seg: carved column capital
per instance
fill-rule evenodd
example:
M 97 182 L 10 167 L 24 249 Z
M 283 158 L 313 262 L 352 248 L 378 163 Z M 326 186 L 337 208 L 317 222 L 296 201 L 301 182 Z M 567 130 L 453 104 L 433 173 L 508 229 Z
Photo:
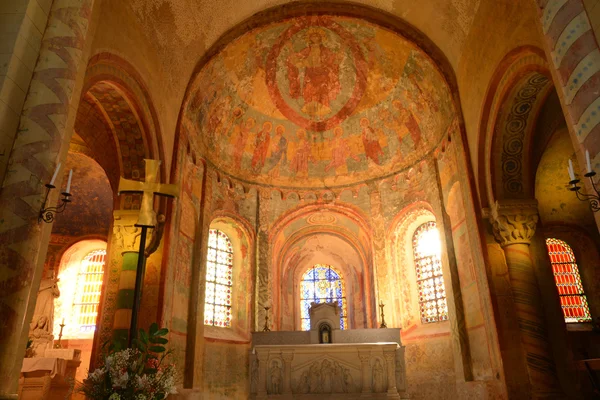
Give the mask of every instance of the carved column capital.
M 281 355 L 281 357 L 286 364 L 291 362 L 292 361 L 294 357 L 294 353 L 292 352 L 282 352 Z
M 490 218 L 493 228 L 493 232 L 496 239 L 502 247 L 514 244 L 530 244 L 530 241 L 534 234 L 539 217 L 538 212 L 537 200 L 505 200 L 503 201 L 497 201 L 491 208 Z

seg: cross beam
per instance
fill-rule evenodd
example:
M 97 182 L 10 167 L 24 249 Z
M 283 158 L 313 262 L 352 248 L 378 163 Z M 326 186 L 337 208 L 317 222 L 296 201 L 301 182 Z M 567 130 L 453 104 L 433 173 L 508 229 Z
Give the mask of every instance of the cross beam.
M 145 270 L 145 252 L 147 229 L 155 227 L 157 223 L 156 214 L 154 207 L 154 196 L 157 195 L 175 198 L 179 192 L 179 185 L 158 183 L 157 181 L 160 164 L 160 160 L 145 159 L 145 181 L 135 181 L 121 177 L 119 182 L 118 193 L 142 193 L 142 199 L 138 218 L 136 226 L 141 227 L 140 243 L 138 257 L 133 305 L 129 336 L 129 347 L 132 347 L 133 341 L 137 334 L 137 322 L 141 299 Z

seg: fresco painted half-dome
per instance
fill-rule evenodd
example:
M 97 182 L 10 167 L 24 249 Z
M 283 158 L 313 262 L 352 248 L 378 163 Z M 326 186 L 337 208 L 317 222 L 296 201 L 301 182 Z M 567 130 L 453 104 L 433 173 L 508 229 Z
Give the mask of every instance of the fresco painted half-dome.
M 295 188 L 347 186 L 399 172 L 428 156 L 441 140 L 456 116 L 448 86 L 432 60 L 413 43 L 396 33 L 357 18 L 322 15 L 287 19 L 248 31 L 228 44 L 204 65 L 193 81 L 185 106 L 183 125 L 207 159 L 219 170 L 243 181 L 271 186 Z

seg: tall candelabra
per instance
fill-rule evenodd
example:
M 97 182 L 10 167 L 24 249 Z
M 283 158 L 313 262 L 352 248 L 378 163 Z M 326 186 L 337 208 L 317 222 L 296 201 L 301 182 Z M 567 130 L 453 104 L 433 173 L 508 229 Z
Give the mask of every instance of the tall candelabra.
M 381 323 L 379 328 L 387 328 L 387 327 L 384 316 L 384 307 L 385 305 L 382 300 L 381 300 L 379 304 L 380 309 Z
M 267 306 L 264 307 L 265 311 L 265 321 L 264 326 L 262 331 L 265 332 L 270 332 L 269 326 L 268 323 L 269 318 L 268 313 L 268 312 L 271 307 Z
M 586 156 L 587 172 L 583 175 L 589 179 L 592 188 L 595 194 L 585 193 L 581 191 L 581 187 L 577 184 L 581 182 L 575 175 L 573 165 L 571 160 L 569 158 L 568 165 L 569 163 L 568 170 L 570 178 L 569 184 L 572 186 L 568 189 L 574 192 L 580 201 L 589 201 L 589 208 L 594 212 L 600 211 L 600 194 L 597 187 L 596 182 L 594 182 L 593 178 L 596 174 L 596 172 L 592 170 L 589 153 L 586 149 Z

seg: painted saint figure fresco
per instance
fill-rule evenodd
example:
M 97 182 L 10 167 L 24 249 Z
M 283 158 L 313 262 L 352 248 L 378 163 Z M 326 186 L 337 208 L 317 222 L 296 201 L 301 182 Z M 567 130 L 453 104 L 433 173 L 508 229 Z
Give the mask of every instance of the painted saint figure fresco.
M 287 153 L 288 143 L 287 139 L 283 136 L 285 132 L 285 127 L 282 125 L 278 125 L 275 130 L 275 135 L 273 138 L 271 150 L 271 154 L 269 158 L 269 171 L 273 174 L 277 176 L 279 175 L 280 162 L 287 165 Z
M 264 166 L 268 149 L 269 149 L 270 139 L 270 133 L 272 129 L 272 123 L 268 121 L 265 121 L 262 128 L 257 134 L 255 142 L 255 147 L 251 163 L 251 168 L 253 173 L 256 174 L 260 173 L 260 172 Z
M 232 137 L 233 142 L 233 163 L 237 168 L 241 168 L 241 165 L 247 141 L 250 136 L 251 132 L 255 125 L 255 121 L 253 117 L 249 117 L 243 122 L 241 121 L 238 126 L 234 130 Z
M 313 159 L 311 152 L 312 152 L 312 147 L 310 142 L 307 138 L 307 132 L 303 129 L 298 129 L 296 133 L 298 140 L 298 146 L 292 159 L 290 166 L 290 170 L 295 176 L 300 178 L 308 176 L 308 170 L 309 162 L 314 160 Z
M 383 153 L 381 146 L 379 142 L 379 138 L 376 131 L 370 126 L 370 121 L 366 118 L 361 118 L 360 123 L 362 130 L 362 140 L 364 147 L 365 153 L 369 159 L 378 165 L 382 164 L 384 154 Z
M 331 144 L 332 150 L 332 154 L 331 161 L 325 168 L 325 172 L 328 172 L 332 169 L 337 170 L 338 167 L 345 166 L 346 162 L 349 157 L 353 158 L 356 162 L 360 161 L 360 158 L 352 153 L 350 148 L 346 140 L 342 138 L 343 134 L 343 129 L 339 126 L 334 129 L 334 138 Z
M 291 49 L 292 53 L 288 59 L 287 75 L 289 82 L 289 93 L 292 98 L 297 99 L 302 97 L 304 101 L 302 112 L 315 117 L 321 117 L 331 113 L 330 102 L 336 98 L 341 90 L 339 75 L 339 63 L 338 56 L 324 45 L 326 34 L 323 29 L 311 27 L 307 30 L 306 37 L 309 46 L 298 52 Z

